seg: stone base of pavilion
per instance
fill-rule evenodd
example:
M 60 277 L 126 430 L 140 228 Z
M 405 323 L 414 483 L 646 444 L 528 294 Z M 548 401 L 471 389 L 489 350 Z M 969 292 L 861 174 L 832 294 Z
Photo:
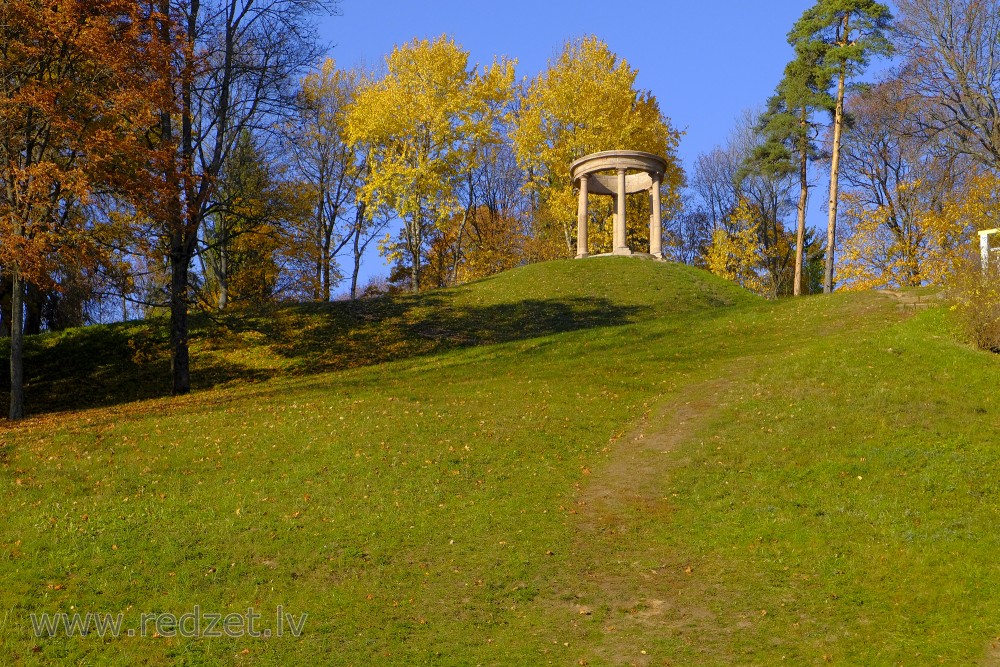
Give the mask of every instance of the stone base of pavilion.
M 625 249 L 619 249 L 614 252 L 608 253 L 591 254 L 583 255 L 577 255 L 576 259 L 598 258 L 603 257 L 626 256 L 641 259 L 661 261 L 666 261 L 663 257 L 644 252 L 634 252 L 627 248 Z

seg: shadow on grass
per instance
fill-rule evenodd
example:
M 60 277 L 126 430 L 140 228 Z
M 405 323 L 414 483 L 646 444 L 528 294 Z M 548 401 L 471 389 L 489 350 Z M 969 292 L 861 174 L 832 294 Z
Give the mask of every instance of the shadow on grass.
M 455 306 L 445 298 L 434 296 L 414 302 L 402 299 L 386 299 L 354 304 L 347 303 L 328 306 L 301 306 L 293 316 L 279 320 L 245 322 L 271 338 L 273 352 L 291 361 L 291 372 L 327 371 L 367 365 L 462 347 L 494 344 L 592 328 L 624 325 L 635 321 L 644 308 L 618 305 L 606 299 L 531 299 L 513 303 L 472 306 Z
M 206 389 L 235 382 L 259 382 L 278 375 L 302 375 L 360 367 L 465 347 L 493 344 L 599 327 L 618 326 L 634 322 L 649 308 L 619 305 L 602 298 L 538 299 L 487 305 L 457 305 L 447 293 L 414 296 L 385 297 L 366 301 L 286 306 L 262 311 L 228 312 L 221 316 L 193 315 L 191 319 L 192 388 Z M 108 406 L 170 394 L 169 332 L 166 319 L 158 319 L 85 328 L 27 338 L 25 359 L 26 401 L 30 414 Z M 8 374 L 2 374 L 0 408 L 6 414 L 9 389 Z M 7 343 L 0 345 L 0 354 L 9 355 Z

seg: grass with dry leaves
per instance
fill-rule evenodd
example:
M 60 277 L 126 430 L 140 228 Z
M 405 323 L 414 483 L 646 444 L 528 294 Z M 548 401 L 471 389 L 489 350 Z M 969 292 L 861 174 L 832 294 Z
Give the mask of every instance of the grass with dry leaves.
M 534 265 L 456 289 L 352 305 L 306 306 L 198 320 L 194 340 L 196 392 L 180 400 L 161 397 L 165 356 L 163 322 L 150 321 L 52 334 L 30 341 L 28 399 L 36 415 L 22 424 L 0 426 L 6 518 L 0 531 L 0 652 L 14 664 L 659 665 L 969 663 L 985 658 L 1000 617 L 997 553 L 997 360 L 955 341 L 946 308 L 912 314 L 877 294 L 848 294 L 766 303 L 706 274 L 686 267 L 613 258 Z M 274 610 L 307 615 L 301 636 L 270 637 L 34 637 L 30 613 L 122 613 L 124 629 L 139 627 L 142 614 L 191 612 L 197 606 L 204 613 L 261 613 L 259 628 L 275 630 Z

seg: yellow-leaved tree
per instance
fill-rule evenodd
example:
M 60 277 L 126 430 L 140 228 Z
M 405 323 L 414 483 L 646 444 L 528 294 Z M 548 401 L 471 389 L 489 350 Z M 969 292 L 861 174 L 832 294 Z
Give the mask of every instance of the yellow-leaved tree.
M 787 250 L 788 234 L 781 234 L 780 239 L 784 239 L 785 248 L 765 248 L 760 242 L 760 224 L 761 216 L 746 199 L 741 198 L 732 214 L 728 218 L 725 225 L 714 231 L 706 257 L 707 268 L 714 274 L 734 282 L 755 293 L 773 298 L 777 296 L 778 287 L 766 269 L 768 254 Z
M 573 161 L 588 154 L 609 150 L 641 150 L 665 157 L 668 165 L 663 181 L 661 203 L 668 213 L 679 208 L 679 192 L 684 183 L 684 174 L 675 154 L 680 135 L 661 112 L 656 98 L 649 91 L 639 91 L 635 85 L 638 72 L 615 54 L 597 37 L 590 36 L 566 43 L 560 56 L 530 84 L 523 99 L 514 136 L 517 158 L 528 175 L 527 183 L 535 199 L 535 244 L 541 259 L 575 254 L 576 202 L 568 168 Z M 598 226 L 592 238 L 597 249 L 610 242 L 609 226 L 613 203 L 611 198 L 595 199 L 591 210 Z M 648 225 L 640 222 L 648 219 L 648 202 L 632 205 L 646 208 L 645 215 L 628 215 L 630 241 L 648 240 Z
M 370 174 L 359 195 L 369 208 L 389 208 L 404 222 L 399 238 L 380 245 L 385 255 L 408 268 L 411 291 L 419 291 L 421 262 L 430 236 L 429 232 L 462 209 L 453 186 L 458 176 L 469 169 L 481 144 L 500 141 L 495 129 L 511 97 L 514 77 L 514 62 L 502 59 L 485 68 L 469 67 L 469 53 L 445 35 L 433 40 L 416 40 L 395 48 L 386 61 L 385 77 L 362 85 L 348 113 L 346 138 L 351 145 L 368 147 L 370 158 Z
M 841 197 L 845 208 L 845 227 L 838 265 L 844 289 L 860 290 L 944 284 L 968 254 L 976 239 L 975 230 L 995 223 L 997 180 L 995 176 L 983 173 L 967 178 L 942 194 L 928 195 L 940 185 L 917 180 L 899 182 L 894 189 L 894 197 L 875 207 L 865 205 L 855 192 L 847 192 Z
M 964 252 L 970 239 L 966 229 L 980 215 L 975 209 L 985 183 L 968 157 L 958 155 L 938 137 L 931 141 L 921 137 L 921 125 L 932 111 L 910 95 L 900 81 L 891 79 L 862 89 L 850 98 L 848 106 L 853 122 L 844 138 L 841 171 L 845 186 L 840 195 L 843 227 L 837 249 L 839 281 L 846 289 L 868 289 L 941 284 L 954 266 L 957 253 Z
M 345 141 L 348 114 L 365 74 L 360 69 L 344 70 L 338 68 L 334 60 L 327 58 L 317 70 L 302 78 L 297 117 L 287 127 L 295 167 L 308 190 L 312 210 L 304 225 L 294 232 L 311 265 L 300 267 L 298 281 L 309 290 L 315 300 L 329 301 L 339 277 L 337 256 L 346 248 L 362 250 L 380 228 L 372 215 L 357 198 L 368 172 L 367 152 Z M 358 253 L 353 253 L 352 298 L 356 297 L 357 275 L 360 264 Z

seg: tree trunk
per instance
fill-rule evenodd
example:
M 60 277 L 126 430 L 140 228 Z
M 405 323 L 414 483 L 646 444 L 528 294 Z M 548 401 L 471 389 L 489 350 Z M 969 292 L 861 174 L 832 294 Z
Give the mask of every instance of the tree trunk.
M 171 315 L 171 365 L 173 381 L 172 391 L 174 395 L 188 394 L 190 390 L 190 374 L 188 336 L 188 300 L 187 296 L 189 263 L 181 234 L 174 232 L 170 256 L 171 266 L 171 293 L 170 297 Z
M 11 385 L 9 417 L 12 421 L 23 418 L 24 414 L 23 359 L 23 328 L 24 322 L 23 307 L 24 285 L 19 269 L 15 266 L 12 273 L 11 315 L 10 322 L 11 337 L 10 358 L 10 381 Z
M 414 215 L 408 235 L 408 244 L 411 256 L 411 291 L 415 293 L 419 292 L 419 269 L 422 240 L 421 235 L 421 221 L 418 215 Z
M 328 303 L 331 299 L 331 268 L 330 243 L 328 239 L 323 248 L 322 253 L 322 260 L 323 268 L 322 279 L 323 301 Z
M 313 293 L 316 301 L 322 300 L 324 292 L 324 276 L 325 254 L 328 246 L 326 241 L 327 237 L 324 215 L 325 211 L 324 205 L 326 189 L 325 177 L 321 174 L 319 181 L 316 208 L 315 238 L 316 242 L 316 261 L 315 286 Z
M 846 67 L 842 66 L 839 75 L 834 120 L 834 131 L 831 161 L 830 193 L 827 236 L 827 248 L 825 265 L 824 288 L 824 293 L 828 294 L 833 291 L 833 284 L 838 196 L 839 159 L 840 157 L 841 139 L 844 111 L 844 102 L 846 78 Z M 848 25 L 848 17 L 844 18 L 844 32 L 846 37 Z
M 322 244 L 320 241 L 317 248 L 315 271 L 315 280 L 313 290 L 313 296 L 316 301 L 322 301 L 322 292 L 323 274 L 322 269 L 323 265 L 322 250 Z
M 420 251 L 419 246 L 414 249 L 411 249 L 411 291 L 415 293 L 419 292 L 419 273 Z
M 357 286 L 360 267 L 360 258 L 359 245 L 360 229 L 356 229 L 354 237 L 353 266 L 350 293 L 350 297 L 352 301 L 357 299 Z
M 228 278 L 228 235 L 224 229 L 224 237 L 220 246 L 219 259 L 219 287 L 218 310 L 225 310 L 228 304 L 229 293 Z
M 360 237 L 362 232 L 365 210 L 365 205 L 363 201 L 358 203 L 356 211 L 356 216 L 353 237 L 353 265 L 351 285 L 351 300 L 356 300 L 357 296 L 357 286 L 360 269 L 362 249 L 360 245 Z
M 450 281 L 452 285 L 457 284 L 457 280 L 458 270 L 461 259 L 461 250 L 464 233 L 475 207 L 474 187 L 472 170 L 470 170 L 467 177 L 468 193 L 468 204 L 464 212 L 463 219 L 457 237 L 456 246 L 450 271 L 451 276 Z
M 168 164 L 165 175 L 167 196 L 165 218 L 166 225 L 170 230 L 170 251 L 168 256 L 170 263 L 170 334 L 172 389 L 173 395 L 184 394 L 190 392 L 190 376 L 188 342 L 187 301 L 189 254 L 185 252 L 184 234 L 185 220 L 181 197 L 180 178 L 175 160 L 179 160 L 183 166 L 190 167 L 193 153 L 191 145 L 190 120 L 191 96 L 189 70 L 181 75 L 186 78 L 182 85 L 182 128 L 181 155 L 174 155 L 174 159 Z M 171 45 L 173 38 L 173 25 L 166 17 L 170 16 L 171 0 L 159 0 L 159 8 L 162 14 L 160 30 L 164 44 Z M 171 110 L 163 110 L 160 114 L 161 133 L 165 145 L 171 146 L 174 138 L 174 115 Z M 193 17 L 189 17 L 189 38 L 193 40 Z M 190 69 L 190 63 L 185 63 L 185 70 Z
M 797 213 L 795 268 L 793 290 L 793 296 L 801 296 L 803 292 L 802 278 L 804 254 L 805 232 L 805 223 L 808 194 L 808 137 L 805 133 L 807 118 L 807 109 L 803 106 L 801 112 L 800 121 L 803 132 L 799 145 L 800 155 L 799 168 L 800 190 Z

